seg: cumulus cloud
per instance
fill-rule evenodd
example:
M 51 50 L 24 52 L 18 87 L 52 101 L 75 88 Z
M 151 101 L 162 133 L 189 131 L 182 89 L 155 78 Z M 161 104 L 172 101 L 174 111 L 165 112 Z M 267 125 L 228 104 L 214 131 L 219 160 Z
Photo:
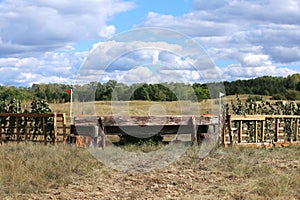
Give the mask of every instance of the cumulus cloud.
M 61 53 L 47 52 L 42 55 L 38 57 L 12 58 L 0 58 L 0 70 L 1 74 L 5 74 L 1 80 L 1 84 L 10 84 L 18 86 L 29 86 L 33 83 L 48 83 L 52 82 L 63 83 L 72 83 L 76 76 L 76 74 L 83 60 L 86 55 L 86 52 L 80 53 Z
M 226 70 L 222 70 L 230 81 L 231 80 L 240 77 L 255 77 L 269 73 L 265 70 L 273 69 L 273 75 L 285 76 L 296 72 L 279 66 L 299 66 L 300 62 L 300 2 L 297 0 L 289 0 L 285 1 L 277 0 L 258 0 L 252 1 L 248 0 L 244 1 L 239 0 L 231 1 L 214 1 L 194 0 L 193 5 L 193 10 L 181 16 L 175 16 L 149 12 L 140 26 L 154 26 L 171 28 L 188 35 L 192 37 L 201 44 L 212 58 L 214 60 L 234 60 L 240 63 L 238 69 L 228 65 L 228 69 L 236 72 L 227 74 Z
M 80 0 L 76 1 L 66 0 L 55 1 L 35 0 L 5 0 L 0 2 L 0 71 L 5 74 L 0 83 L 1 84 L 8 84 L 28 86 L 33 83 L 46 82 L 53 82 L 68 83 L 72 82 L 81 64 L 88 52 L 76 52 L 73 46 L 77 41 L 99 38 L 106 38 L 112 36 L 116 31 L 115 26 L 106 23 L 117 14 L 132 9 L 135 5 L 127 1 L 119 0 L 92 0 L 88 1 Z
M 200 52 L 196 49 L 189 49 L 191 39 L 184 43 L 173 43 L 174 36 L 161 34 L 161 40 L 152 40 L 147 34 L 135 35 L 130 39 L 140 39 L 129 43 L 121 37 L 94 45 L 91 54 L 96 54 L 101 57 L 86 58 L 90 52 L 77 52 L 73 45 L 79 41 L 93 39 L 108 38 L 117 32 L 116 27 L 107 22 L 119 13 L 128 11 L 135 7 L 134 3 L 123 0 L 79 0 L 75 2 L 68 0 L 55 1 L 35 0 L 5 0 L 0 2 L 0 72 L 5 75 L 0 84 L 28 85 L 38 82 L 58 82 L 69 83 L 76 79 L 76 74 L 85 75 L 87 80 L 94 80 L 107 81 L 111 79 L 120 80 L 141 81 L 146 80 L 151 82 L 164 81 L 180 81 L 185 82 L 218 81 L 221 77 L 225 80 L 234 80 L 238 78 L 251 78 L 263 75 L 285 76 L 300 71 L 300 2 L 296 0 L 245 0 L 223 1 L 213 0 L 209 1 L 201 0 L 194 0 L 191 11 L 181 16 L 165 15 L 161 13 L 149 12 L 138 27 L 144 26 L 169 28 L 187 35 L 200 44 L 206 50 L 200 55 L 192 55 Z M 235 64 L 215 68 L 205 52 L 214 60 L 233 60 Z M 85 70 L 79 67 L 85 62 Z
M 123 82 L 134 82 L 134 80 L 138 82 L 203 82 L 199 73 L 205 73 L 207 82 L 211 81 L 211 74 L 220 75 L 214 71 L 216 69 L 213 63 L 206 53 L 200 48 L 197 43 L 182 35 L 172 31 L 160 29 L 149 29 L 144 29 L 134 30 L 128 33 L 116 37 L 106 42 L 103 42 L 94 47 L 92 51 L 85 61 L 80 70 L 80 82 L 86 80 L 86 82 L 102 80 L 107 80 L 107 76 L 114 79 L 119 79 Z M 94 73 L 98 70 L 100 73 Z
M 2 57 L 23 52 L 31 53 L 48 51 L 71 44 L 79 40 L 110 37 L 117 29 L 112 25 L 108 25 L 107 21 L 117 14 L 132 9 L 134 5 L 129 2 L 118 0 L 95 0 L 87 1 L 81 0 L 77 1 L 63 0 L 59 1 L 29 0 L 7 0 L 0 3 L 0 31 L 1 43 L 0 54 Z

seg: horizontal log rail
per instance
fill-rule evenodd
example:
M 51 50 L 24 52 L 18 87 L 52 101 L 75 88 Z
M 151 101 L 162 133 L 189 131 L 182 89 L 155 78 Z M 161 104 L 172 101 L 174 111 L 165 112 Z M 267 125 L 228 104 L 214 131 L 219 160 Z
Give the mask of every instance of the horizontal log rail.
M 194 142 L 198 142 L 198 137 L 199 127 L 205 127 L 212 126 L 215 131 L 215 126 L 219 125 L 219 118 L 215 116 L 173 115 L 175 116 L 83 116 L 75 117 L 75 126 L 77 131 L 79 135 L 88 136 L 92 136 L 97 144 L 97 137 L 101 136 L 101 144 L 100 145 L 104 147 L 106 143 L 106 135 L 133 135 L 136 137 L 142 137 L 144 138 L 156 134 L 162 135 L 163 134 L 191 134 L 191 140 Z

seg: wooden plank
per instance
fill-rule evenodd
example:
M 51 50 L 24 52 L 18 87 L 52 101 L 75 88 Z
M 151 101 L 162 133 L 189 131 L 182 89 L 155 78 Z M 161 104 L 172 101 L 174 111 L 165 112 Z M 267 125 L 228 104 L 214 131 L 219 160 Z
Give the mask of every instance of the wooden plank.
M 226 119 L 228 124 L 229 136 L 230 145 L 232 146 L 234 142 L 233 136 L 233 132 L 231 128 L 231 124 L 232 120 L 231 119 L 231 115 L 227 115 L 226 118 L 228 119 Z
M 255 141 L 257 144 L 258 140 L 258 121 L 255 121 Z
M 191 116 L 154 116 L 156 117 L 150 116 L 104 116 L 102 119 L 102 124 L 105 126 L 141 126 L 160 125 L 191 125 Z
M 242 142 L 243 128 L 243 122 L 241 119 L 239 122 L 239 126 L 238 139 L 238 143 L 241 143 Z
M 278 139 L 279 127 L 279 118 L 275 118 L 275 131 L 274 136 L 274 140 L 276 143 Z
M 46 136 L 45 122 L 45 118 L 43 116 L 42 121 L 42 128 L 44 136 L 44 143 L 46 146 L 47 142 L 47 136 L 46 138 L 47 134 Z
M 62 122 L 63 136 L 63 142 L 65 143 L 67 139 L 66 124 L 67 124 L 66 115 L 64 112 L 60 117 L 62 118 Z
M 53 122 L 53 127 L 54 141 L 53 139 L 54 144 L 56 144 L 57 136 L 57 115 L 58 114 L 54 113 Z
M 185 115 L 181 115 L 183 116 L 103 116 L 101 121 L 104 126 L 143 126 L 162 125 L 166 126 L 179 125 L 192 125 L 191 120 L 191 116 Z M 195 116 L 195 124 L 197 125 L 201 125 L 218 124 L 218 119 L 217 117 Z M 86 123 L 88 123 L 88 120 L 86 120 Z M 81 123 L 83 122 L 78 122 Z
M 2 144 L 2 124 L 0 120 L 0 144 Z M 1 120 L 1 119 L 0 119 Z
M 20 134 L 19 123 L 19 117 L 16 117 L 16 122 L 15 120 L 16 128 L 17 142 L 19 143 L 20 138 Z
M 27 119 L 28 121 L 27 117 L 24 117 L 24 123 L 25 125 L 24 130 L 25 140 L 27 143 L 28 139 L 28 129 L 27 131 L 28 127 L 28 123 L 27 125 L 28 122 Z
M 193 126 L 193 131 L 191 139 L 191 142 L 198 143 L 197 130 L 197 128 L 195 116 L 192 116 L 191 118 L 192 128 Z
M 219 123 L 219 117 L 215 116 L 194 116 L 195 118 L 195 124 L 198 125 L 218 125 Z
M 0 117 L 53 117 L 53 113 L 0 113 Z
M 261 120 L 265 120 L 265 116 L 263 115 L 232 115 L 231 118 L 232 121 L 252 121 L 256 120 L 260 121 Z
M 262 121 L 261 122 L 261 139 L 263 143 L 265 140 L 265 120 L 264 120 Z
M 265 120 L 267 118 L 275 118 L 273 119 L 279 118 L 296 119 L 300 119 L 300 115 L 232 115 L 231 118 L 232 121 L 239 121 L 241 120 L 246 121 L 250 121 L 259 120 L 257 121 Z
M 101 139 L 100 144 L 103 149 L 105 148 L 106 144 L 106 131 L 105 127 L 102 122 L 104 120 L 103 117 L 100 117 L 100 133 Z
M 299 119 L 296 119 L 295 126 L 295 132 L 294 130 L 295 134 L 295 140 L 298 141 L 299 141 Z

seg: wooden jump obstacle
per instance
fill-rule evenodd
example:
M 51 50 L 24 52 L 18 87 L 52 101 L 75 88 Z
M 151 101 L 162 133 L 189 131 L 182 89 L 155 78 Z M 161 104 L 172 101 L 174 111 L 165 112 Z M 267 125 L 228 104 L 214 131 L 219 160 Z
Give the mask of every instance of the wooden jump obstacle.
M 299 125 L 300 115 L 227 115 L 226 120 L 226 124 L 223 128 L 222 135 L 222 144 L 226 146 L 258 146 L 266 147 L 281 146 L 285 146 L 295 144 L 300 144 L 299 135 Z
M 87 136 L 92 138 L 94 144 L 102 147 L 106 147 L 106 136 L 109 135 L 129 135 L 140 138 L 147 138 L 157 134 L 161 135 L 168 134 L 191 134 L 191 142 L 199 142 L 200 137 L 200 133 L 206 133 L 209 129 L 210 126 L 214 133 L 216 128 L 219 123 L 218 117 L 212 116 L 82 116 L 80 117 L 75 117 L 75 126 L 78 134 L 82 136 Z
M 57 142 L 65 142 L 68 135 L 66 129 L 67 129 L 66 114 L 64 113 L 0 113 L 0 144 L 4 141 L 11 142 L 21 142 L 23 141 L 44 142 L 46 145 L 48 142 L 53 142 L 54 144 Z M 40 130 L 41 134 L 33 133 L 33 124 L 36 119 L 40 119 L 39 124 L 41 125 Z M 47 127 L 51 126 L 51 131 L 53 135 L 52 141 L 47 140 Z M 47 123 L 47 118 L 52 118 L 51 123 Z M 11 130 L 9 134 L 7 130 Z

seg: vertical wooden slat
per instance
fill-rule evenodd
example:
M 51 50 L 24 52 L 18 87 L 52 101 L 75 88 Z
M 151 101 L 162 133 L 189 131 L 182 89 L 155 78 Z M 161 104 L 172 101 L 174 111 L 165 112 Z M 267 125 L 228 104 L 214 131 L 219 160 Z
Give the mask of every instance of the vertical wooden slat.
M 295 134 L 295 139 L 298 143 L 299 139 L 299 119 L 296 119 L 295 128 L 295 132 L 294 130 Z
M 42 128 L 44 136 L 44 143 L 46 146 L 47 142 L 47 138 L 45 126 L 45 117 L 42 117 Z
M 274 141 L 277 142 L 278 141 L 279 127 L 279 118 L 276 118 L 275 121 L 275 128 Z
M 103 150 L 105 148 L 106 144 L 106 131 L 105 127 L 103 127 L 101 133 L 102 131 L 101 135 L 102 145 L 101 143 Z
M 2 121 L 0 117 L 0 144 L 2 144 Z
M 53 113 L 53 138 L 54 136 L 53 140 L 53 144 L 56 144 L 57 138 L 57 113 Z
M 66 117 L 66 113 L 63 113 L 62 115 L 62 119 L 63 123 L 62 121 L 63 125 L 63 141 L 65 144 L 67 139 L 66 126 L 67 121 Z M 71 132 L 71 127 L 70 130 Z
M 27 117 L 24 117 L 24 126 L 25 124 L 24 128 L 25 142 L 29 141 L 28 140 L 28 129 L 27 131 L 28 127 L 27 122 Z
M 265 120 L 264 120 L 262 121 L 261 122 L 261 139 L 263 143 L 265 140 Z
M 17 141 L 19 144 L 20 136 L 19 123 L 19 117 L 16 117 L 16 123 L 15 121 L 16 125 L 16 131 L 17 137 Z
M 226 145 L 226 122 L 227 121 L 223 122 L 222 133 L 222 143 L 225 147 Z
M 193 128 L 192 139 L 192 143 L 198 143 L 197 131 L 197 127 L 195 117 L 196 116 L 192 116 L 191 119 L 192 124 Z
M 229 135 L 230 145 L 233 146 L 234 142 L 233 136 L 233 132 L 231 126 L 231 115 L 227 115 L 228 127 Z
M 239 130 L 238 135 L 239 133 L 238 138 L 238 142 L 241 143 L 242 143 L 242 139 L 243 129 L 243 122 L 241 119 L 239 122 Z
M 258 122 L 259 121 L 255 120 L 255 143 L 259 142 L 258 141 Z

